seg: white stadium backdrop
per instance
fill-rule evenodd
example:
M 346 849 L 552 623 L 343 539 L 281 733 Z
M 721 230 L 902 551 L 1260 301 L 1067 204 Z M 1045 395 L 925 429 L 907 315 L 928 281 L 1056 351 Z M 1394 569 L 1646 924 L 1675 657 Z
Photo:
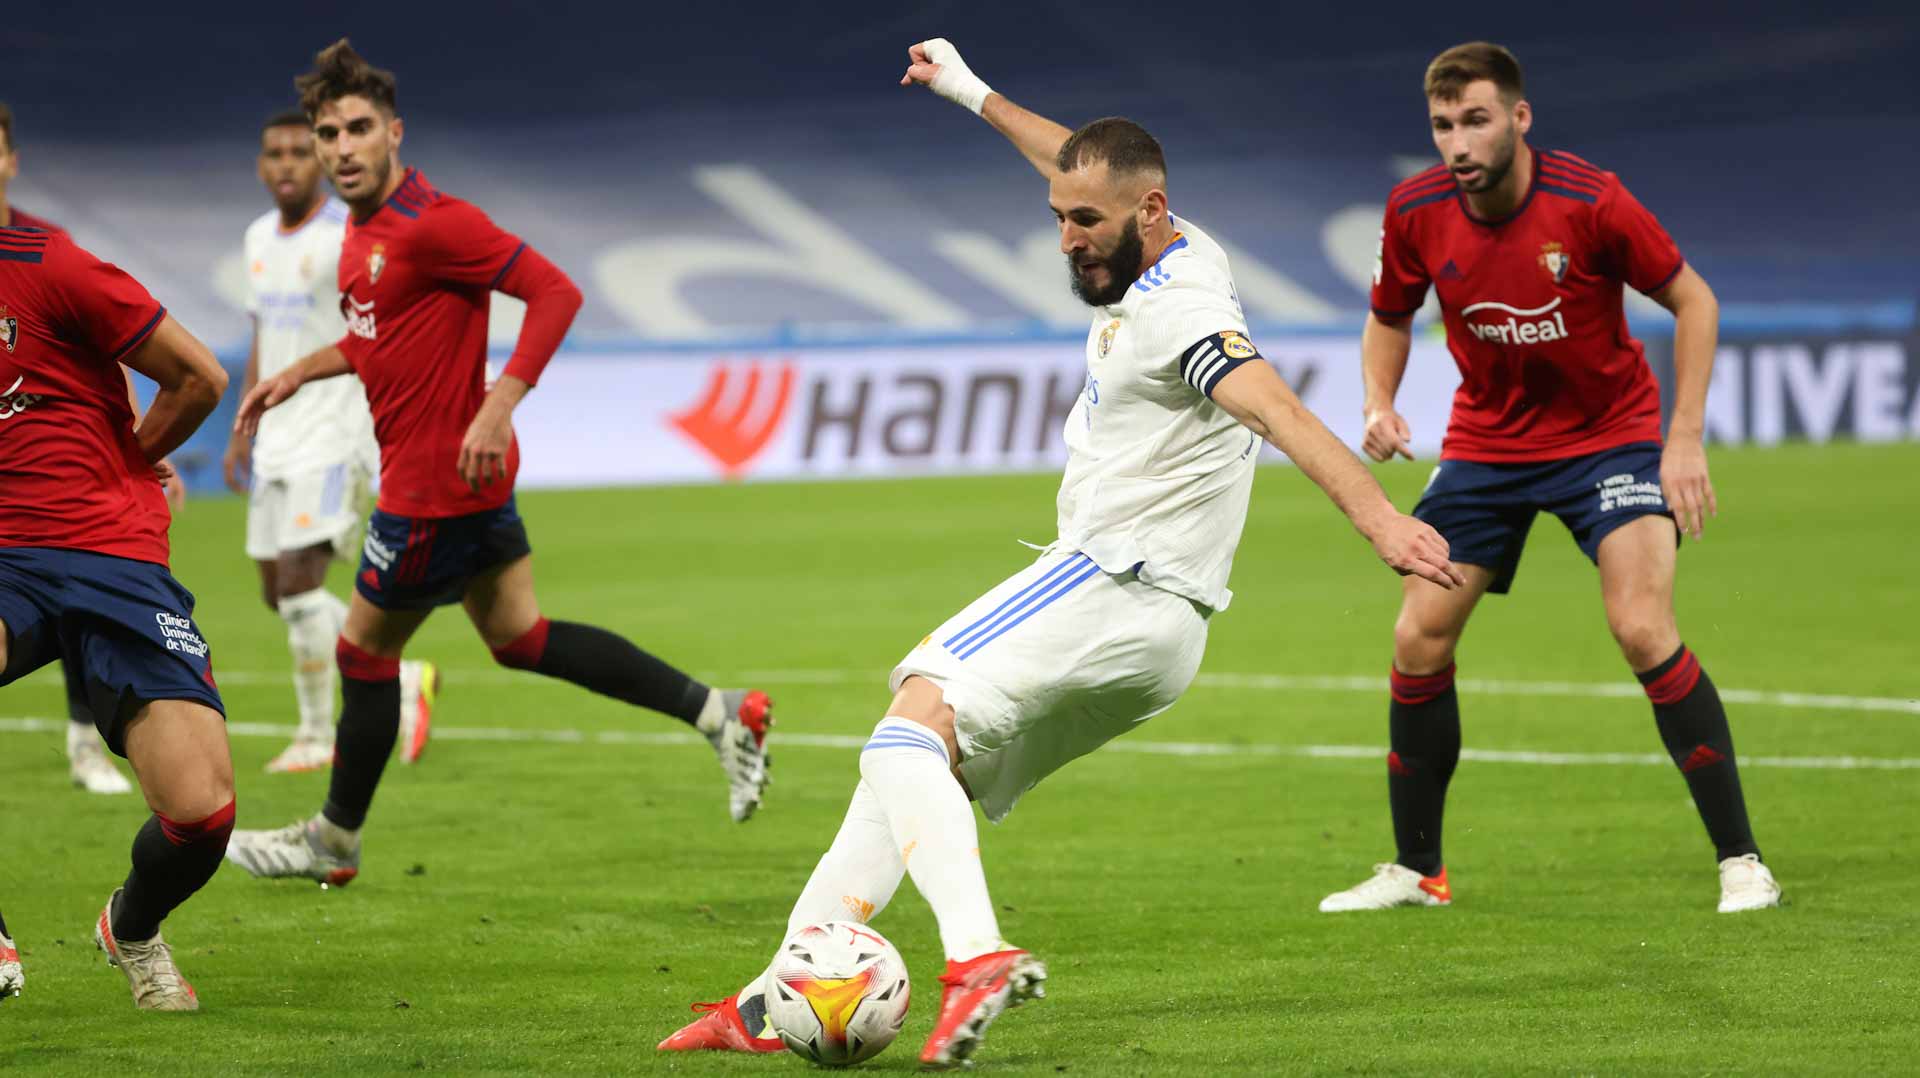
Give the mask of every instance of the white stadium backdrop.
M 581 356 L 552 365 L 515 417 L 523 452 L 520 483 L 534 488 L 828 477 L 1053 470 L 1065 462 L 1061 428 L 1085 380 L 1084 347 L 1079 341 L 1009 345 L 807 348 L 706 355 L 648 350 Z M 1260 338 L 1261 350 L 1316 413 L 1348 444 L 1359 445 L 1362 423 L 1357 348 L 1345 335 Z M 1458 376 L 1450 356 L 1438 342 L 1418 342 L 1398 401 L 1413 429 L 1415 451 L 1428 459 L 1437 452 Z

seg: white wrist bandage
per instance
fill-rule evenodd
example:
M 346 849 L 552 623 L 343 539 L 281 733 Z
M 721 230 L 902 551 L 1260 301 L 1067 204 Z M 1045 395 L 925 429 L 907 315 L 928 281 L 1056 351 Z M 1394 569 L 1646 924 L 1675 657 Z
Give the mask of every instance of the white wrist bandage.
M 934 38 L 923 43 L 923 47 L 930 62 L 939 65 L 941 69 L 930 85 L 933 92 L 968 109 L 977 115 L 981 112 L 987 97 L 994 91 L 971 71 L 954 46 L 944 38 Z

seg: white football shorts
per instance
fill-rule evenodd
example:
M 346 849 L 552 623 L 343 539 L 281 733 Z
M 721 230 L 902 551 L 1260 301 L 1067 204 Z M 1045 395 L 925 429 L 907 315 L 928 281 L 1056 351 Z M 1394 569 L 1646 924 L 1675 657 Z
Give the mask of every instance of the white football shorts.
M 908 676 L 919 675 L 937 683 L 955 714 L 956 735 L 963 759 L 958 768 L 989 820 L 1001 821 L 1025 792 L 1072 759 L 1089 753 L 1170 707 L 1192 682 L 1204 652 L 1209 611 L 1188 599 L 1140 582 L 1133 571 L 1109 574 L 1077 551 L 1053 551 L 986 593 L 921 641 L 893 670 L 889 684 L 895 692 Z
M 280 476 L 254 475 L 247 516 L 246 554 L 251 559 L 271 561 L 284 552 L 298 551 L 318 544 L 331 544 L 336 558 L 349 559 L 357 553 L 356 534 L 368 488 L 369 474 L 359 461 L 346 461 L 322 468 Z

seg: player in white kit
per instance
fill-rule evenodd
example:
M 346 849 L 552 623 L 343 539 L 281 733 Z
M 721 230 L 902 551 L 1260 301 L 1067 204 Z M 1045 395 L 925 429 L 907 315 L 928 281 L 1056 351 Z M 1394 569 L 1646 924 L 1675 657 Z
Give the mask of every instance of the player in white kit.
M 299 719 L 294 742 L 267 765 L 269 772 L 310 771 L 331 763 L 337 674 L 334 653 L 347 605 L 323 587 L 329 564 L 354 555 L 360 518 L 371 477 L 378 475 L 379 464 L 370 411 L 359 379 L 349 375 L 310 383 L 264 418 L 252 442 L 235 432 L 224 459 L 226 482 L 236 493 L 249 493 L 246 554 L 258 563 L 264 600 L 287 625 Z M 244 243 L 250 313 L 256 326 L 242 396 L 254 385 L 345 335 L 336 273 L 347 220 L 347 207 L 324 192 L 307 116 L 295 110 L 270 119 L 263 130 L 258 174 L 277 205 L 248 226 Z M 426 743 L 439 674 L 429 662 L 402 663 L 403 723 L 399 744 L 403 761 L 413 763 Z
M 944 39 L 914 45 L 902 85 L 921 84 L 977 113 L 1002 132 L 1047 179 L 1074 290 L 1093 309 L 1086 387 L 1065 422 L 1069 460 L 1058 498 L 1058 537 L 1037 560 L 945 622 L 910 651 L 892 673 L 893 702 L 860 754 L 861 776 L 844 823 L 790 914 L 789 931 L 826 920 L 868 920 L 884 909 L 907 872 L 935 912 L 948 961 L 940 1013 L 920 1060 L 936 1066 L 963 1062 L 977 1047 L 987 1025 L 1007 1006 L 1041 994 L 1046 970 L 1031 954 L 1002 940 L 984 878 L 970 796 L 995 822 L 1046 775 L 1172 706 L 1198 670 L 1210 616 L 1228 606 L 1227 578 L 1242 531 L 1261 437 L 1283 450 L 1338 505 L 1389 566 L 1451 588 L 1462 582 L 1437 531 L 1395 511 L 1367 469 L 1299 401 L 1251 342 L 1223 250 L 1190 222 L 1168 213 L 1165 161 L 1157 141 L 1131 121 L 1105 118 L 1071 132 L 992 93 Z M 766 973 L 660 1044 L 662 1050 L 781 1051 L 765 1024 Z

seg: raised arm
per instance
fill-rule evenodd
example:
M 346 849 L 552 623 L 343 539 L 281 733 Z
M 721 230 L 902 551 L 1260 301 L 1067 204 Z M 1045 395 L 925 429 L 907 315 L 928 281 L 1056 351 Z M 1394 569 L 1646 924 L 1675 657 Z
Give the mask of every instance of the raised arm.
M 910 63 L 901 80 L 901 86 L 924 85 L 938 95 L 956 103 L 981 116 L 1010 141 L 1044 178 L 1051 180 L 1057 171 L 1056 162 L 1060 148 L 1071 133 L 1068 129 L 1017 104 L 993 90 L 970 70 L 955 47 L 944 38 L 934 38 L 909 47 Z
M 1397 512 L 1369 471 L 1300 400 L 1273 368 L 1257 358 L 1232 369 L 1212 388 L 1212 400 L 1244 425 L 1283 452 L 1320 487 L 1372 545 L 1383 562 L 1400 574 L 1413 574 L 1446 588 L 1462 585 L 1465 577 L 1451 564 L 1447 542 L 1428 524 Z
M 217 406 L 226 388 L 228 376 L 212 353 L 170 316 L 164 316 L 155 330 L 122 362 L 157 383 L 158 391 L 135 429 L 136 438 L 147 461 L 157 464 L 186 440 Z

